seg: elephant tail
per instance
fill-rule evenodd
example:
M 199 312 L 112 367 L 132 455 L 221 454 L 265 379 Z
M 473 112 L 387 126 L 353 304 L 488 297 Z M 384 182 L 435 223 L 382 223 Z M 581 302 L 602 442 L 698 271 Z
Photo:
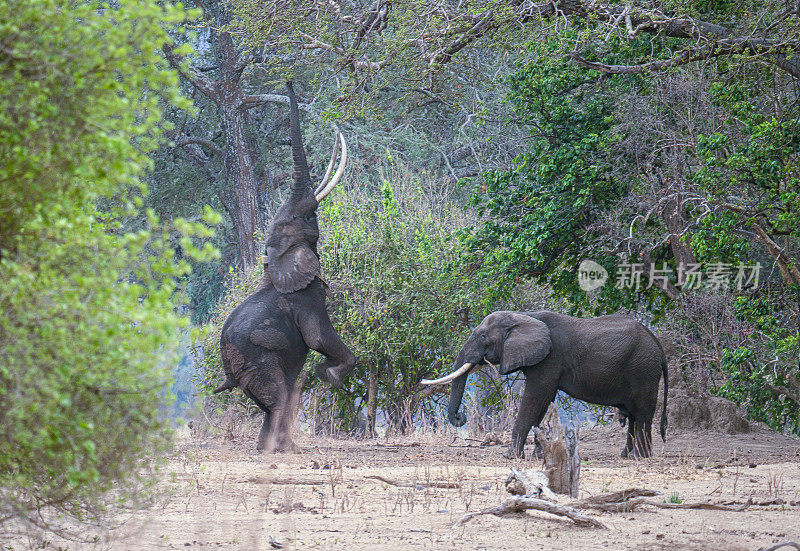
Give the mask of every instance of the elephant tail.
M 668 385 L 668 367 L 665 355 L 662 359 L 662 369 L 664 381 L 663 407 L 660 425 L 660 433 L 663 441 L 666 442 L 667 418 L 667 407 Z

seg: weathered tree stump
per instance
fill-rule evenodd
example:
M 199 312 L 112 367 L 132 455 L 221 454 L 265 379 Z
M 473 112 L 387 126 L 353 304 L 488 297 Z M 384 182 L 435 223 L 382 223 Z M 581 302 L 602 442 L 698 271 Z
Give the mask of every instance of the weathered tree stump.
M 546 415 L 539 428 L 535 429 L 535 434 L 542 448 L 544 467 L 550 489 L 555 493 L 569 495 L 576 498 L 579 492 L 580 460 L 578 445 L 578 428 L 569 427 L 565 430 L 559 421 L 556 403 L 552 403 L 549 407 Z

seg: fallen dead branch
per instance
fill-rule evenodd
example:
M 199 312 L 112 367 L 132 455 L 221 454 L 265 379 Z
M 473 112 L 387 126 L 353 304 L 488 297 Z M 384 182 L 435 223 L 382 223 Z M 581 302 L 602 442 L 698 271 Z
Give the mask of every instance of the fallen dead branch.
M 454 524 L 453 528 L 458 527 L 478 516 L 483 515 L 490 514 L 498 516 L 522 512 L 528 510 L 537 510 L 568 518 L 572 520 L 576 525 L 597 528 L 607 528 L 603 524 L 596 520 L 581 513 L 570 507 L 559 505 L 542 499 L 527 497 L 515 497 L 507 500 L 499 506 L 466 514 Z
M 580 504 L 585 505 L 617 503 L 627 501 L 633 498 L 644 497 L 651 497 L 660 495 L 660 492 L 643 488 L 630 488 L 627 489 L 591 497 L 585 498 L 579 502 L 576 506 Z
M 579 509 L 592 509 L 610 513 L 629 512 L 633 511 L 641 505 L 650 503 L 643 498 L 659 495 L 659 492 L 642 488 L 630 488 L 628 489 L 586 498 L 572 505 Z
M 714 510 L 737 512 L 743 511 L 748 508 L 753 504 L 752 500 L 749 500 L 741 506 L 734 507 L 717 503 L 704 502 L 688 503 L 669 503 L 647 502 L 648 505 L 652 505 L 659 508 L 672 509 L 691 509 Z
M 250 483 L 259 484 L 288 485 L 305 485 L 320 486 L 329 483 L 325 480 L 313 480 L 289 478 L 273 478 L 261 476 L 254 476 L 247 479 L 246 482 Z
M 438 481 L 422 482 L 408 483 L 410 482 L 402 482 L 386 478 L 379 475 L 368 475 L 364 478 L 378 480 L 387 484 L 398 487 L 406 487 L 415 488 L 422 487 L 452 489 L 456 489 L 462 487 L 458 482 L 442 482 Z
M 782 548 L 786 547 L 790 547 L 795 549 L 800 550 L 800 544 L 793 542 L 785 542 L 774 545 L 773 547 L 759 549 L 759 551 L 775 551 Z
M 581 509 L 589 509 L 598 510 L 603 512 L 616 513 L 623 513 L 635 511 L 639 506 L 652 504 L 644 498 L 635 498 L 626 501 L 605 503 L 578 503 L 574 504 L 575 507 Z

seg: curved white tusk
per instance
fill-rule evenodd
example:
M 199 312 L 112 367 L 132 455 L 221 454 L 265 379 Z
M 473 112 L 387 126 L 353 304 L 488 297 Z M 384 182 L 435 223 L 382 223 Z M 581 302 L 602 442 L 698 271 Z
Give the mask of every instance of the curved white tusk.
M 339 137 L 341 141 L 341 158 L 336 172 L 322 191 L 314 195 L 318 203 L 322 201 L 338 183 L 344 172 L 347 159 L 347 146 L 343 135 L 339 132 Z
M 339 132 L 337 132 L 335 138 L 335 142 L 333 148 L 332 155 L 323 178 L 322 178 L 321 182 L 315 191 L 315 195 L 319 195 L 325 187 L 333 171 L 334 166 L 336 159 L 338 155 L 338 149 L 340 138 Z
M 424 379 L 420 381 L 420 384 L 427 385 L 438 385 L 447 383 L 457 378 L 463 374 L 469 371 L 475 364 L 467 362 L 460 368 L 454 372 L 441 378 L 433 380 Z

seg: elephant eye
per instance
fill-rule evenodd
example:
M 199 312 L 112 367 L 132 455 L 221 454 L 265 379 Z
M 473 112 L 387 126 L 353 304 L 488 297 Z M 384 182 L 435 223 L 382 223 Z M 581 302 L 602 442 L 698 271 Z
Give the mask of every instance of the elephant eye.
M 484 340 L 486 339 L 486 335 L 484 334 L 482 334 L 480 338 L 482 339 L 480 340 Z
M 297 219 L 297 215 L 292 215 L 292 220 L 296 220 Z

